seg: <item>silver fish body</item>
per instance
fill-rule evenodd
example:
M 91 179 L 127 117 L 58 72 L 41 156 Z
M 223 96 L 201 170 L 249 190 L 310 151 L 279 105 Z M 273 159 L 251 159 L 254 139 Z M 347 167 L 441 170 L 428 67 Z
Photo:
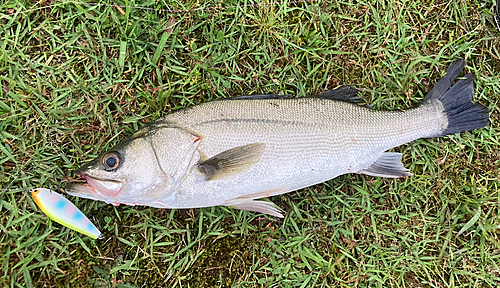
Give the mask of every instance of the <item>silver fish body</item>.
M 481 105 L 470 103 L 474 92 L 471 74 L 450 88 L 451 84 L 464 67 L 463 61 L 459 60 L 450 66 L 446 74 L 418 107 L 404 111 L 378 111 L 347 102 L 357 90 L 341 88 L 316 97 L 302 98 L 282 98 L 274 96 L 246 96 L 230 100 L 222 100 L 205 103 L 167 115 L 137 132 L 97 159 L 80 168 L 78 172 L 89 183 L 82 185 L 72 185 L 67 189 L 72 195 L 104 201 L 116 204 L 145 205 L 164 208 L 191 208 L 221 205 L 282 216 L 272 203 L 256 199 L 285 193 L 320 183 L 347 173 L 358 173 L 386 177 L 401 177 L 411 175 L 400 161 L 401 155 L 386 150 L 420 138 L 435 137 L 479 128 L 488 124 L 488 110 Z

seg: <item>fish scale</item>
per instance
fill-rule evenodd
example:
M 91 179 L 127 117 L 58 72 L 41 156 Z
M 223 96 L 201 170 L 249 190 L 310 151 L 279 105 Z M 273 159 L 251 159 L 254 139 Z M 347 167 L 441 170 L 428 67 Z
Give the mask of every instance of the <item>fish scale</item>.
M 267 102 L 276 100 L 243 100 L 238 110 L 226 104 L 230 104 L 235 101 L 227 102 L 223 101 L 203 104 L 191 109 L 190 113 L 179 117 L 175 115 L 171 118 L 167 116 L 166 120 L 195 131 L 204 136 L 199 148 L 209 155 L 213 155 L 230 148 L 258 141 L 262 141 L 287 152 L 304 152 L 313 153 L 319 151 L 326 156 L 332 153 L 344 152 L 347 146 L 357 149 L 370 151 L 372 146 L 378 151 L 383 151 L 418 138 L 429 137 L 438 133 L 440 123 L 436 121 L 432 111 L 426 107 L 409 110 L 409 113 L 403 112 L 376 111 L 346 103 L 322 99 L 309 98 L 310 104 L 307 108 L 314 108 L 314 104 L 325 108 L 321 115 L 307 112 L 308 122 L 297 122 L 290 124 L 299 116 L 286 112 L 294 109 L 295 99 L 286 100 L 292 108 L 282 103 L 281 110 L 267 111 L 258 115 L 254 112 L 269 106 Z M 236 115 L 232 118 L 226 118 L 217 122 L 208 121 L 197 123 L 191 113 L 195 115 L 205 115 L 211 112 L 215 114 L 218 112 Z M 266 112 L 268 119 L 278 119 L 283 122 L 260 122 L 258 117 L 266 117 Z M 346 110 L 355 111 L 354 116 L 344 112 Z M 247 123 L 246 119 L 256 120 L 252 123 Z
M 313 97 L 292 98 L 275 95 L 245 96 L 205 103 L 167 115 L 141 129 L 101 156 L 80 168 L 76 173 L 87 180 L 87 184 L 72 184 L 66 190 L 72 195 L 104 201 L 115 204 L 145 205 L 163 208 L 194 208 L 221 205 L 283 217 L 274 204 L 257 199 L 285 193 L 326 181 L 346 173 L 355 173 L 394 178 L 412 175 L 401 163 L 401 154 L 386 151 L 392 148 L 420 138 L 435 137 L 481 128 L 489 124 L 489 110 L 485 107 L 471 102 L 474 93 L 473 76 L 469 74 L 452 85 L 465 66 L 464 60 L 457 60 L 448 69 L 446 74 L 417 107 L 403 111 L 379 111 L 351 103 L 357 90 L 346 87 L 331 90 Z M 108 157 L 116 167 L 106 167 Z
M 259 162 L 246 173 L 224 180 L 222 188 L 221 182 L 204 181 L 203 177 L 195 177 L 184 183 L 176 193 L 176 201 L 169 204 L 175 207 L 213 206 L 227 198 L 226 194 L 238 196 L 247 195 L 282 187 L 284 193 L 326 181 L 342 174 L 359 171 L 369 166 L 378 159 L 381 154 L 388 149 L 419 138 L 432 136 L 439 132 L 439 110 L 424 106 L 404 112 L 384 111 L 377 111 L 352 104 L 324 99 L 310 98 L 302 99 L 281 99 L 259 100 L 215 101 L 193 107 L 186 113 L 169 115 L 164 120 L 189 128 L 204 136 L 198 149 L 209 157 L 231 148 L 257 142 L 264 142 L 268 148 Z M 209 115 L 225 115 L 224 119 L 206 119 L 201 123 L 198 115 Z M 259 117 L 267 120 L 261 122 Z M 225 190 L 223 195 L 220 190 Z M 295 119 L 307 119 L 299 121 Z

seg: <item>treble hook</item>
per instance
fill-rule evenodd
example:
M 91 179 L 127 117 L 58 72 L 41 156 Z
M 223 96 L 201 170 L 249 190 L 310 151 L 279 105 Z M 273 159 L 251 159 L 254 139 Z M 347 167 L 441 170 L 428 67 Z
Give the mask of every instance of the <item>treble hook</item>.
M 58 190 L 56 190 L 60 193 L 62 193 L 61 186 L 62 184 L 66 182 L 71 182 L 67 180 L 62 180 L 58 185 Z

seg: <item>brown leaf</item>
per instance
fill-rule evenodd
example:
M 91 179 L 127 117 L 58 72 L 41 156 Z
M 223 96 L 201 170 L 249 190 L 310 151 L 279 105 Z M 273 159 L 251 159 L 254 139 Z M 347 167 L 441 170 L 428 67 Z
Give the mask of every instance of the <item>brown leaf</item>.
M 171 33 L 172 31 L 172 27 L 174 26 L 175 22 L 175 18 L 171 17 L 168 21 L 167 25 L 167 29 L 164 31 L 167 33 Z

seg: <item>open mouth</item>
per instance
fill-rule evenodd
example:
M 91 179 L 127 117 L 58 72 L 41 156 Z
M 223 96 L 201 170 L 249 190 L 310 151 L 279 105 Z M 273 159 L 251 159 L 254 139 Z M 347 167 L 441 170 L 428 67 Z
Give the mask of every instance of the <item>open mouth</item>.
M 123 186 L 122 182 L 114 180 L 108 180 L 100 179 L 89 176 L 85 174 L 81 174 L 80 177 L 88 182 L 83 185 L 87 186 L 91 186 L 88 188 L 92 188 L 97 195 L 108 197 L 113 197 L 117 196 L 120 192 Z

